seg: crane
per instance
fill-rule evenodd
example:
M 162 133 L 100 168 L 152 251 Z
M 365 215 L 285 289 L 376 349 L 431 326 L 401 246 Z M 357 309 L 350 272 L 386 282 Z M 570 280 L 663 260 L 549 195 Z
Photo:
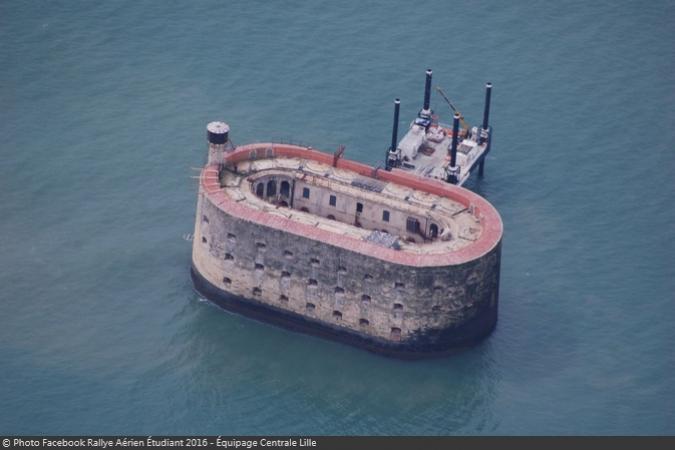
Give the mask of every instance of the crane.
M 468 129 L 469 129 L 469 125 L 464 121 L 464 117 L 463 116 L 455 107 L 441 88 L 437 86 L 436 89 L 450 107 L 454 112 L 459 114 L 460 116 L 460 121 L 463 128 Z

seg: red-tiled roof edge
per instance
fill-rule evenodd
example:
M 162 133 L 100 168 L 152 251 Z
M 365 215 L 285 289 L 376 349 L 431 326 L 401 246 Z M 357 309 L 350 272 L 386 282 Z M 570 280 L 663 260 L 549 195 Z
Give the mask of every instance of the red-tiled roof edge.
M 414 189 L 449 198 L 462 204 L 467 207 L 473 204 L 475 213 L 480 217 L 483 230 L 480 237 L 474 242 L 458 250 L 445 253 L 423 254 L 415 254 L 383 247 L 351 237 L 321 229 L 286 218 L 266 213 L 247 206 L 244 202 L 237 202 L 225 194 L 219 184 L 216 165 L 208 165 L 202 170 L 200 183 L 205 197 L 215 206 L 228 214 L 248 221 L 322 242 L 394 264 L 423 267 L 457 265 L 479 258 L 493 249 L 501 240 L 503 229 L 501 217 L 493 206 L 485 199 L 466 189 L 433 179 L 420 177 L 395 168 L 390 171 L 378 170 L 375 178 L 384 181 L 391 182 Z M 333 155 L 308 148 L 294 145 L 269 143 L 255 143 L 237 147 L 234 151 L 225 154 L 224 163 L 235 163 L 249 160 L 276 157 L 303 158 L 330 165 L 333 165 Z M 373 177 L 374 168 L 365 164 L 341 158 L 337 163 L 338 168 L 354 171 L 365 177 Z

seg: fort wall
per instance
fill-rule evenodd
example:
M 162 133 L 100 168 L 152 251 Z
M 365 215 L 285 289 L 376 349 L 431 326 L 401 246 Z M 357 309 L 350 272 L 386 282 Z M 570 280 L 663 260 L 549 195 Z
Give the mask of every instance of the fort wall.
M 502 224 L 498 213 L 488 202 L 470 191 L 435 180 L 423 179 L 400 170 L 378 171 L 369 166 L 298 146 L 262 143 L 227 149 L 226 124 L 219 124 L 209 136 L 211 144 L 225 141 L 223 148 L 215 147 L 214 156 L 201 173 L 193 243 L 192 277 L 198 292 L 221 306 L 269 322 L 351 343 L 382 353 L 411 357 L 446 351 L 477 341 L 491 332 L 497 320 Z M 450 199 L 480 222 L 480 234 L 453 251 L 418 253 L 386 247 L 258 209 L 239 196 L 229 196 L 220 183 L 220 167 L 237 174 L 237 164 L 265 158 L 298 158 L 349 171 L 361 177 L 395 185 L 412 193 L 418 191 Z M 328 189 L 280 177 L 274 189 L 280 190 L 282 181 L 294 182 L 288 187 L 296 210 L 302 209 L 302 189 L 308 187 L 314 192 L 305 206 L 326 219 Z M 335 204 L 341 222 L 350 223 L 356 199 L 345 196 Z M 380 229 L 382 204 L 364 206 L 368 228 Z M 390 206 L 396 232 L 401 232 L 401 216 Z M 247 174 L 247 188 L 255 192 L 256 174 Z
M 295 234 L 245 221 L 231 215 L 213 203 L 210 197 L 202 194 L 199 198 L 193 247 L 193 270 L 213 287 L 268 308 L 270 314 L 282 313 L 299 316 L 310 329 L 314 325 L 333 328 L 335 337 L 356 338 L 372 349 L 386 352 L 411 354 L 440 351 L 477 340 L 492 331 L 497 318 L 500 253 L 500 244 L 481 257 L 463 264 L 434 267 L 414 267 L 391 263 Z

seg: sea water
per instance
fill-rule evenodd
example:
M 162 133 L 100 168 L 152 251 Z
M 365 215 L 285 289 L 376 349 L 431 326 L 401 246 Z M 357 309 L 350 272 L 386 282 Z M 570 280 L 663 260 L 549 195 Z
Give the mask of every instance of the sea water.
M 675 205 L 675 4 L 671 1 L 635 2 L 400 2 L 264 1 L 120 2 L 39 1 L 2 1 L 0 9 L 0 433 L 193 434 L 672 434 L 675 430 Z M 494 333 L 479 345 L 450 357 L 414 362 L 384 358 L 347 346 L 287 331 L 221 311 L 195 294 L 189 276 L 191 243 L 183 237 L 193 231 L 197 191 L 196 173 L 206 158 L 205 124 L 212 120 L 227 120 L 235 144 L 273 140 L 300 142 L 330 152 L 345 144 L 346 157 L 374 165 L 383 164 L 391 133 L 392 99 L 400 96 L 402 128 L 414 117 L 422 104 L 424 72 L 427 68 L 471 125 L 481 122 L 485 81 L 494 82 L 491 119 L 495 137 L 484 178 L 467 184 L 497 207 L 504 221 L 499 323 Z M 448 122 L 452 111 L 434 92 L 431 107 Z

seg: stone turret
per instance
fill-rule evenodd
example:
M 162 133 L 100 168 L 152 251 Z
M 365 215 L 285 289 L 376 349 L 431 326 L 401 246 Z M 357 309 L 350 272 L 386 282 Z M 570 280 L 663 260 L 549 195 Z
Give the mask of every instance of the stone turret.
M 226 151 L 232 151 L 232 146 L 229 141 L 229 127 L 225 122 L 217 121 L 208 123 L 207 128 L 207 137 L 209 145 L 208 160 L 208 164 L 216 164 L 221 165 L 223 162 L 223 156 Z

